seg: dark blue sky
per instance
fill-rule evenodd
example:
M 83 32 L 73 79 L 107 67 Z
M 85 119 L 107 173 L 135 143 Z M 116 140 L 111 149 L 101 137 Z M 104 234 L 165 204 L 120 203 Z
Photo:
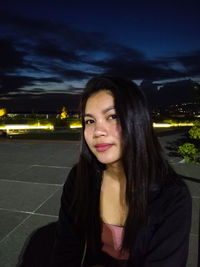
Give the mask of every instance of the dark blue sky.
M 0 106 L 10 105 L 20 101 L 31 103 L 42 98 L 49 101 L 49 108 L 55 104 L 49 98 L 57 99 L 57 106 L 72 98 L 67 94 L 75 94 L 80 93 L 89 78 L 101 73 L 108 73 L 127 77 L 135 81 L 139 84 L 143 83 L 152 85 L 159 89 L 172 84 L 184 81 L 189 79 L 200 82 L 200 35 L 199 26 L 200 2 L 191 0 L 187 1 L 41 1 L 2 1 L 0 11 Z

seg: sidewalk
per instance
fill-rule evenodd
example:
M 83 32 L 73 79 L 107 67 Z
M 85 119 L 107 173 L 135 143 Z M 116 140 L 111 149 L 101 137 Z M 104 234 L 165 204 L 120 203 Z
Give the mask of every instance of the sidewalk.
M 200 259 L 198 260 L 199 255 L 198 254 L 198 250 L 200 254 L 199 240 L 200 230 L 200 166 L 192 164 L 184 164 L 182 158 L 180 158 L 176 151 L 179 145 L 183 143 L 184 139 L 185 139 L 184 134 L 179 133 L 179 134 L 164 136 L 159 138 L 160 142 L 164 149 L 168 160 L 172 166 L 176 171 L 178 173 L 186 177 L 185 181 L 190 191 L 192 198 L 192 223 L 190 237 L 190 244 L 188 262 L 187 267 L 200 267 Z
M 27 239 L 33 231 L 49 223 L 57 220 L 62 186 L 72 165 L 77 161 L 79 150 L 79 142 L 33 141 L 27 141 L 1 140 L 0 143 L 0 234 L 0 267 L 15 267 L 18 261 L 19 255 Z M 193 198 L 193 211 L 192 228 L 190 237 L 190 253 L 187 267 L 197 267 L 197 254 L 198 244 L 199 222 L 200 190 L 200 184 L 186 180 Z M 173 166 L 180 172 L 178 168 L 180 159 L 175 152 L 175 146 L 174 142 L 182 138 L 180 134 L 158 137 L 161 143 L 165 149 L 166 155 Z
M 60 203 L 60 198 L 63 184 L 72 165 L 76 162 L 79 150 L 79 144 L 74 142 L 41 142 L 20 141 L 20 142 L 5 140 L 5 142 L 0 141 L 0 231 L 0 267 L 12 267 L 16 266 L 20 252 L 22 249 L 26 240 L 34 230 L 49 223 L 57 220 L 58 211 Z

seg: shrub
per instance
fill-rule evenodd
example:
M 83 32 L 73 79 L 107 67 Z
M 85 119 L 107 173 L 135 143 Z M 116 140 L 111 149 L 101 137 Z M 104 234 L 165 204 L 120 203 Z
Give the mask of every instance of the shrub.
M 194 125 L 189 131 L 189 138 L 191 139 L 191 143 L 189 142 L 184 143 L 183 145 L 179 146 L 178 151 L 183 157 L 186 161 L 188 163 L 193 162 L 191 163 L 200 164 L 200 121 L 195 121 Z
M 195 125 L 189 130 L 189 134 L 191 139 L 195 139 L 200 140 L 200 122 L 199 121 L 195 121 Z

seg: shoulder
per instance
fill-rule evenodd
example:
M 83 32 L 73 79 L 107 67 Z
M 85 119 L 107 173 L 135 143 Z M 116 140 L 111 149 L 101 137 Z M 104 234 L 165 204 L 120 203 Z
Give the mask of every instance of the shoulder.
M 181 195 L 190 198 L 190 193 L 186 184 L 184 181 L 184 176 L 183 176 L 178 175 L 168 180 L 161 185 L 153 187 L 151 189 L 149 192 L 149 200 L 150 202 L 156 198 L 163 198 L 161 199 L 169 198 L 172 196 L 176 196 L 176 195 L 180 196 Z
M 188 188 L 184 181 L 184 177 L 182 176 L 177 175 L 177 176 L 171 179 L 158 188 L 154 190 L 151 190 L 149 194 L 149 206 L 150 212 L 156 213 L 157 214 L 159 213 L 163 215 L 179 209 L 179 210 L 190 213 L 191 211 L 191 196 Z
M 77 170 L 77 165 L 74 165 L 71 169 L 68 175 L 67 176 L 66 180 L 63 186 L 62 198 L 60 199 L 68 199 L 68 200 L 72 198 L 72 196 L 74 193 L 76 179 L 77 175 L 76 176 Z
M 175 177 L 167 181 L 161 186 L 152 188 L 149 194 L 148 211 L 146 224 L 141 228 L 137 237 L 137 241 L 133 251 L 133 255 L 137 253 L 138 247 L 142 254 L 145 254 L 144 260 L 149 267 L 158 266 L 174 266 L 178 267 L 182 266 L 186 266 L 187 254 L 188 252 L 189 236 L 191 225 L 191 198 L 190 193 L 184 181 L 184 177 L 175 175 Z M 141 261 L 140 256 L 138 256 L 139 261 Z
M 64 188 L 70 186 L 71 186 L 75 183 L 77 171 L 77 164 L 75 164 L 71 169 L 68 174 L 66 180 L 64 184 Z
M 177 176 L 172 179 L 167 183 L 162 186 L 161 191 L 162 195 L 168 199 L 172 198 L 176 200 L 181 199 L 185 199 L 189 201 L 191 198 L 191 196 L 188 188 L 185 182 L 184 181 L 184 176 L 177 175 Z

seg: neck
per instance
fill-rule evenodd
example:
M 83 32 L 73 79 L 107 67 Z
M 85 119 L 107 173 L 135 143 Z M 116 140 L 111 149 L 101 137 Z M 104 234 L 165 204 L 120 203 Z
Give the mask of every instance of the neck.
M 121 181 L 125 179 L 125 175 L 123 166 L 121 162 L 122 161 L 111 164 L 108 164 L 106 167 L 105 173 L 110 177 L 115 180 Z
M 117 163 L 107 165 L 105 170 L 103 174 L 103 188 L 110 188 L 110 192 L 109 194 L 113 192 L 113 191 L 119 196 L 119 200 L 122 206 L 126 209 L 127 205 L 126 200 L 126 178 L 123 166 L 120 160 L 119 162 L 115 162 Z

